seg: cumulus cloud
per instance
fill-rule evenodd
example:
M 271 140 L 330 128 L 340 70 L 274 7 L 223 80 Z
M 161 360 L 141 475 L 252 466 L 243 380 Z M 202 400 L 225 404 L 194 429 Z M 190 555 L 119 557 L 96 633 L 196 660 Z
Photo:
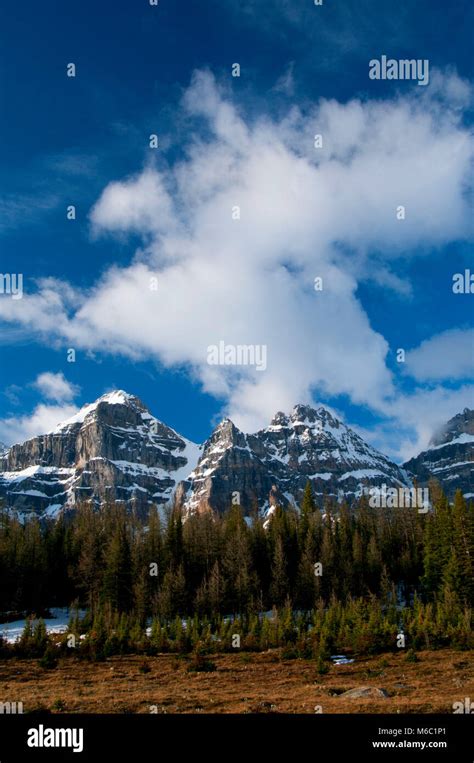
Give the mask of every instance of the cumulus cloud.
M 59 402 L 71 401 L 79 393 L 80 388 L 67 380 L 62 372 L 58 373 L 48 372 L 42 372 L 37 378 L 34 385 L 42 394 L 45 398 Z
M 108 185 L 101 196 L 100 203 L 92 209 L 91 219 L 94 229 L 112 232 L 136 232 L 142 235 L 151 234 L 157 235 L 161 231 L 171 232 L 175 219 L 171 197 L 165 187 L 163 178 L 156 172 L 150 169 L 145 169 L 139 176 L 122 182 L 113 182 Z
M 79 409 L 72 401 L 80 393 L 80 388 L 67 380 L 62 373 L 44 372 L 39 374 L 31 386 L 38 390 L 46 400 L 54 402 L 41 402 L 37 404 L 32 412 L 21 416 L 10 416 L 0 419 L 0 442 L 10 445 L 23 442 L 27 440 L 50 431 L 56 427 L 58 423 L 76 414 Z M 14 404 L 19 401 L 14 399 Z
M 407 395 L 400 395 L 387 406 L 387 410 L 393 418 L 380 428 L 378 435 L 385 450 L 397 460 L 405 461 L 427 448 L 434 433 L 438 430 L 451 418 L 457 414 L 467 406 L 471 406 L 474 399 L 474 383 L 461 385 L 458 389 L 445 388 L 440 386 L 430 389 L 418 389 Z M 396 428 L 392 425 L 396 421 Z
M 419 346 L 406 354 L 406 363 L 404 371 L 419 381 L 429 381 L 452 380 L 468 378 L 472 378 L 474 374 L 474 329 L 451 329 L 436 335 L 422 342 Z
M 63 405 L 50 405 L 41 403 L 37 405 L 33 412 L 23 416 L 15 417 L 10 417 L 0 420 L 0 440 L 8 445 L 12 445 L 16 443 L 21 443 L 38 435 L 46 433 L 52 430 L 57 426 L 58 422 L 65 420 L 77 413 L 78 409 L 76 406 L 67 404 Z
M 288 409 L 297 401 L 310 401 L 314 395 L 347 395 L 351 401 L 391 417 L 404 415 L 394 379 L 386 363 L 388 343 L 372 326 L 356 292 L 361 280 L 376 280 L 380 287 L 408 295 L 411 287 L 395 271 L 396 263 L 421 247 L 435 247 L 468 236 L 470 212 L 466 195 L 467 169 L 473 154 L 473 141 L 462 120 L 462 104 L 467 102 L 467 86 L 454 75 L 437 75 L 432 96 L 415 88 L 390 100 L 339 102 L 325 99 L 303 112 L 294 107 L 278 121 L 268 115 L 248 119 L 237 109 L 208 72 L 196 72 L 181 105 L 190 121 L 206 128 L 192 130 L 185 157 L 162 171 L 150 165 L 134 176 L 108 184 L 90 213 L 93 234 L 141 234 L 143 245 L 127 267 L 111 267 L 87 294 L 48 279 L 22 301 L 1 300 L 0 316 L 74 346 L 122 354 L 137 359 L 153 357 L 166 366 L 183 366 L 210 393 L 223 400 L 223 410 L 246 430 L 265 425 L 275 409 Z M 261 373 L 250 367 L 208 366 L 207 347 L 222 340 L 227 344 L 267 345 L 267 370 Z M 406 220 L 397 220 L 396 208 L 405 205 Z M 314 134 L 323 135 L 323 148 L 314 147 Z M 323 289 L 316 292 L 313 279 L 322 278 Z

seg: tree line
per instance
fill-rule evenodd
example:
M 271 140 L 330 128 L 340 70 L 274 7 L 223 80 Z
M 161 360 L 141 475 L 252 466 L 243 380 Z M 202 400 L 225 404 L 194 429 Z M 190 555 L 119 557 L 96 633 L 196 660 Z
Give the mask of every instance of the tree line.
M 248 616 L 290 604 L 292 610 L 303 612 L 352 599 L 366 599 L 410 605 L 415 595 L 427 606 L 452 594 L 464 608 L 474 604 L 474 507 L 458 491 L 452 506 L 437 484 L 431 487 L 433 510 L 424 515 L 411 508 L 373 509 L 364 496 L 350 506 L 327 500 L 323 511 L 317 508 L 308 482 L 299 510 L 276 508 L 267 521 L 256 514 L 249 522 L 238 506 L 231 506 L 225 515 L 202 513 L 185 518 L 180 511 L 152 509 L 146 523 L 116 504 L 97 509 L 87 504 L 44 524 L 33 518 L 23 524 L 3 510 L 0 514 L 0 611 L 40 613 L 47 607 L 71 605 L 87 609 L 91 617 L 104 610 L 131 615 L 141 624 L 154 617 L 166 622 L 178 617 L 216 618 L 223 615 Z

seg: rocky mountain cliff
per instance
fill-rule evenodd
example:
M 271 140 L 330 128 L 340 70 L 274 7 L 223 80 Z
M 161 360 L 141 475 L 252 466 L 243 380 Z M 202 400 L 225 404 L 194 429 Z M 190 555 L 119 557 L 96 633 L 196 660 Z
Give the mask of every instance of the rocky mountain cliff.
M 0 459 L 0 495 L 6 506 L 24 514 L 33 513 L 54 517 L 62 507 L 71 508 L 81 501 L 92 500 L 98 504 L 109 501 L 122 501 L 144 515 L 152 504 L 163 505 L 170 501 L 178 483 L 188 475 L 198 461 L 200 448 L 154 418 L 139 399 L 122 391 L 116 391 L 103 396 L 94 403 L 83 407 L 76 416 L 60 424 L 51 432 L 12 446 Z
M 336 418 L 323 406 L 315 408 L 298 404 L 289 414 L 277 413 L 268 427 L 254 434 L 244 434 L 229 420 L 224 420 L 215 430 L 205 445 L 197 467 L 190 476 L 190 486 L 183 503 L 190 509 L 209 508 L 216 510 L 223 506 L 229 506 L 235 497 L 247 513 L 258 504 L 261 510 L 268 511 L 277 503 L 284 505 L 298 502 L 308 480 L 312 482 L 314 495 L 321 499 L 327 495 L 350 498 L 360 495 L 364 488 L 375 485 L 402 486 L 408 484 L 407 476 L 398 466 L 366 443 L 352 430 Z
M 474 410 L 466 408 L 463 412 L 453 417 L 439 432 L 434 435 L 429 444 L 428 449 L 405 463 L 404 468 L 416 478 L 421 487 L 427 484 L 430 478 L 434 477 L 439 481 L 447 494 L 452 498 L 457 489 L 461 489 L 464 495 L 470 498 L 474 498 Z
M 233 503 L 239 503 L 247 516 L 256 509 L 268 515 L 278 503 L 285 506 L 299 502 L 308 479 L 312 483 L 315 496 L 321 505 L 325 496 L 351 499 L 373 486 L 399 487 L 412 484 L 409 472 L 424 483 L 434 474 L 452 494 L 458 485 L 468 494 L 474 492 L 472 483 L 474 428 L 473 411 L 466 411 L 450 421 L 445 429 L 434 438 L 428 450 L 401 467 L 373 448 L 323 406 L 315 408 L 298 404 L 289 414 L 278 412 L 268 427 L 253 434 L 242 433 L 229 419 L 222 420 L 202 447 L 194 444 L 154 417 L 138 398 L 123 391 L 114 391 L 103 396 L 51 431 L 0 452 L 0 502 L 23 517 L 33 512 L 41 517 L 54 517 L 63 509 L 72 509 L 81 502 L 91 501 L 98 505 L 119 501 L 145 517 L 152 505 L 163 506 L 174 503 L 189 511 L 224 511 Z

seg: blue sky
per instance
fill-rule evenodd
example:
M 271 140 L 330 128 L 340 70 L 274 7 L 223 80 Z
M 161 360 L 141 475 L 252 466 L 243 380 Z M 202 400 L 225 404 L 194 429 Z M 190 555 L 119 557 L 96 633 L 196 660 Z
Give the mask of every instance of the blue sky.
M 144 1 L 27 2 L 4 8 L 0 38 L 1 157 L 0 168 L 0 272 L 24 274 L 24 295 L 20 301 L 0 293 L 0 440 L 13 441 L 53 427 L 56 420 L 115 386 L 136 393 L 160 418 L 191 439 L 202 442 L 221 415 L 228 414 L 245 429 L 258 429 L 276 410 L 309 400 L 327 403 L 379 447 L 400 460 L 425 445 L 432 429 L 466 405 L 472 407 L 472 294 L 453 294 L 452 276 L 473 266 L 469 163 L 472 159 L 472 6 L 471 2 L 350 0 L 342 4 L 326 0 L 320 8 L 304 1 L 160 0 L 157 8 Z M 209 367 L 206 346 L 220 341 L 268 346 L 268 370 Z M 368 78 L 369 60 L 382 56 L 430 60 L 430 84 L 425 88 L 412 81 L 373 81 Z M 312 144 L 314 133 L 323 133 L 324 147 L 319 155 Z M 396 205 L 406 204 L 406 221 L 395 220 Z M 146 284 L 155 273 L 159 285 L 153 298 Z M 312 280 L 323 275 L 324 291 L 315 293 Z M 76 205 L 76 221 L 65 219 L 68 204 Z M 241 205 L 242 219 L 230 220 L 232 206 Z M 66 78 L 66 64 L 76 63 L 76 78 Z M 159 135 L 159 149 L 149 148 L 149 134 Z M 76 349 L 76 363 L 67 363 L 67 348 Z M 230 76 L 233 62 L 241 64 L 240 78 Z M 395 361 L 399 347 L 406 351 L 405 364 Z

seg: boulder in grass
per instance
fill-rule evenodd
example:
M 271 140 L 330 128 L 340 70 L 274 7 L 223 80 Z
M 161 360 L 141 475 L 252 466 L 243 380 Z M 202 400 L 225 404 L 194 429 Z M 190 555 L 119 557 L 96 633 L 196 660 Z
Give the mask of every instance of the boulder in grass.
M 385 699 L 389 697 L 388 693 L 385 689 L 374 687 L 356 687 L 341 694 L 340 697 L 344 698 L 355 699 Z

